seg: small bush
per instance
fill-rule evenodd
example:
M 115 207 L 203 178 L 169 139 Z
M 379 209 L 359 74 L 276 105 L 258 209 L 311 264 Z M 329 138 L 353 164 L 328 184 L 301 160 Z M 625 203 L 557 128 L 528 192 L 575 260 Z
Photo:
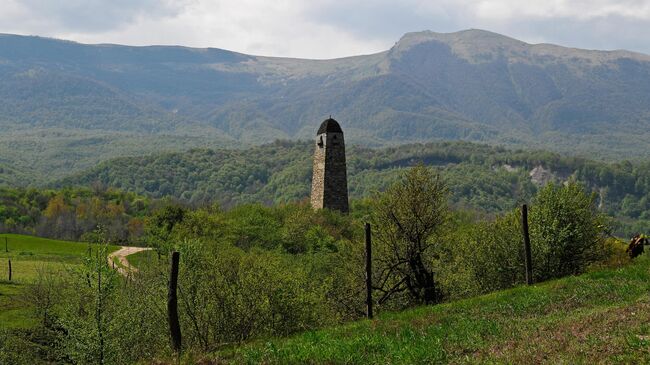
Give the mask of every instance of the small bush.
M 564 186 L 550 184 L 540 190 L 533 201 L 530 214 L 530 226 L 531 242 L 533 253 L 533 267 L 535 280 L 539 281 L 583 273 L 592 263 L 605 259 L 607 255 L 605 244 L 606 219 L 604 215 L 598 211 L 595 202 L 596 196 L 587 194 L 581 186 L 574 182 L 570 182 Z

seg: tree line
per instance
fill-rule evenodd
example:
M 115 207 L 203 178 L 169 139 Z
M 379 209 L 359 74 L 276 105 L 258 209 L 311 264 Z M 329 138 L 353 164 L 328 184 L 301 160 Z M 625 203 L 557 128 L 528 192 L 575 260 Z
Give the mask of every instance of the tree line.
M 45 237 L 70 240 L 91 241 L 97 240 L 94 232 L 98 226 L 102 226 L 107 240 L 113 243 L 138 243 L 143 233 L 146 217 L 163 202 L 154 200 L 131 193 L 111 189 L 69 188 L 57 190 L 21 189 L 0 188 L 0 231 L 35 235 Z
M 309 193 L 311 164 L 311 143 L 279 142 L 246 150 L 194 150 L 189 152 L 120 159 L 102 164 L 92 173 L 67 180 L 52 189 L 20 188 L 0 188 L 0 231 L 25 233 L 60 239 L 91 240 L 93 231 L 98 224 L 104 226 L 111 242 L 135 245 L 143 244 L 144 227 L 149 217 L 158 208 L 173 201 L 189 209 L 217 204 L 225 210 L 244 204 L 260 203 L 267 206 L 305 201 Z M 611 225 L 612 233 L 619 236 L 628 236 L 649 231 L 650 169 L 646 164 L 624 162 L 608 164 L 546 152 L 528 152 L 462 142 L 445 142 L 377 149 L 351 148 L 349 155 L 350 197 L 360 201 L 384 190 L 398 179 L 405 170 L 414 165 L 423 164 L 435 169 L 447 182 L 450 192 L 449 200 L 453 207 L 493 216 L 508 211 L 529 200 L 538 192 L 541 186 L 530 180 L 529 172 L 538 165 L 551 172 L 550 180 L 559 183 L 574 181 L 583 185 L 586 191 L 597 194 L 597 209 L 613 218 Z
M 613 228 L 618 234 L 629 235 L 650 229 L 647 223 L 650 205 L 650 165 L 642 162 L 632 163 L 628 161 L 609 163 L 562 155 L 553 152 L 516 150 L 465 142 L 440 142 L 373 149 L 352 146 L 348 148 L 348 169 L 350 195 L 352 199 L 363 199 L 385 189 L 399 178 L 404 169 L 421 164 L 433 167 L 447 179 L 451 193 L 450 200 L 454 206 L 483 211 L 491 214 L 505 212 L 531 198 L 543 184 L 533 182 L 529 175 L 534 168 L 541 167 L 550 172 L 550 180 L 559 183 L 571 180 L 583 184 L 588 191 L 598 193 L 598 207 L 605 213 L 618 219 Z M 199 206 L 217 202 L 224 208 L 247 203 L 278 204 L 306 199 L 309 194 L 313 145 L 307 142 L 277 141 L 271 144 L 240 150 L 217 150 L 199 149 L 183 152 L 124 158 L 108 161 L 87 172 L 70 177 L 59 182 L 54 187 L 102 185 L 154 198 L 173 197 L 193 206 Z

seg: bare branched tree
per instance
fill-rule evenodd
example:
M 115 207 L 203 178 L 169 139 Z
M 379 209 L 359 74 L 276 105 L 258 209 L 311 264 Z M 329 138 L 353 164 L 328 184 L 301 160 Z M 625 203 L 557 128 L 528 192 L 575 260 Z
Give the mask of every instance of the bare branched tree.
M 402 179 L 378 196 L 373 215 L 373 225 L 376 229 L 377 255 L 374 272 L 375 281 L 373 285 L 375 290 L 380 292 L 378 299 L 380 305 L 396 293 L 404 293 L 417 303 L 432 304 L 440 301 L 440 291 L 437 287 L 431 264 L 432 260 L 431 248 L 436 244 L 436 238 L 448 220 L 448 190 L 441 178 L 432 169 L 422 166 L 418 166 L 409 170 Z

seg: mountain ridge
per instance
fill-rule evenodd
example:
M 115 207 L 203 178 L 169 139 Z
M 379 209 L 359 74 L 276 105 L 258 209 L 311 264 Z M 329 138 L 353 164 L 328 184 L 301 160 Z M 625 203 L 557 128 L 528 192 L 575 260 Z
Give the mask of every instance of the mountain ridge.
M 518 44 L 522 46 L 534 48 L 544 48 L 548 47 L 574 51 L 618 54 L 622 56 L 637 56 L 650 60 L 650 54 L 626 49 L 613 49 L 609 50 L 591 49 L 560 45 L 546 42 L 536 43 L 530 43 L 502 34 L 479 28 L 471 28 L 452 32 L 438 32 L 427 30 L 408 32 L 401 36 L 391 48 L 401 43 L 412 42 L 411 38 L 419 39 L 418 43 L 423 41 L 434 40 L 449 42 L 451 40 L 484 39 L 493 39 L 498 40 L 502 43 Z M 177 49 L 188 50 L 200 53 L 214 51 L 223 52 L 250 58 L 279 59 L 309 61 L 329 61 L 350 59 L 387 53 L 390 49 L 378 52 L 358 54 L 331 58 L 310 58 L 275 56 L 268 56 L 260 54 L 250 54 L 218 47 L 211 46 L 201 47 L 185 46 L 177 44 L 128 45 L 116 43 L 88 43 L 54 37 L 35 35 L 27 35 L 8 33 L 0 33 L 0 38 L 22 38 L 56 42 L 65 44 L 92 47 L 147 49 Z
M 625 158 L 640 159 L 650 157 L 650 59 L 650 56 L 628 51 L 591 51 L 544 44 L 533 45 L 481 29 L 451 33 L 419 32 L 407 33 L 388 50 L 378 53 L 325 60 L 256 56 L 219 49 L 166 46 L 88 45 L 33 36 L 0 35 L 0 127 L 4 132 L 0 139 L 20 147 L 0 147 L 2 162 L 36 176 L 57 178 L 82 170 L 108 158 L 198 147 L 218 148 L 233 144 L 258 145 L 278 139 L 311 139 L 319 123 L 330 113 L 341 122 L 350 143 L 368 146 L 447 140 L 462 140 L 518 147 L 526 146 L 612 160 Z M 27 155 L 39 158 L 24 140 L 34 129 L 78 131 L 70 137 L 76 151 L 44 138 L 42 147 L 48 156 L 84 156 L 71 170 L 48 168 L 57 161 L 44 161 L 41 167 L 23 163 Z M 90 141 L 108 138 L 115 149 L 107 152 Z M 142 140 L 140 146 L 131 142 L 134 137 Z M 161 139 L 171 142 L 162 147 Z
M 528 43 L 508 36 L 482 29 L 469 29 L 448 33 L 440 33 L 427 30 L 423 31 L 406 33 L 396 44 L 401 42 L 408 43 L 413 42 L 408 38 L 415 38 L 421 42 L 429 40 L 436 40 L 454 44 L 459 43 L 461 44 L 477 46 L 477 41 L 484 41 L 488 40 L 495 41 L 502 46 L 517 46 L 521 48 L 527 48 L 537 52 L 545 50 L 560 50 L 564 53 L 573 52 L 581 54 L 602 54 L 621 57 L 630 57 L 650 61 L 650 55 L 640 52 L 622 49 L 610 50 L 585 49 L 574 47 L 563 46 L 550 43 Z

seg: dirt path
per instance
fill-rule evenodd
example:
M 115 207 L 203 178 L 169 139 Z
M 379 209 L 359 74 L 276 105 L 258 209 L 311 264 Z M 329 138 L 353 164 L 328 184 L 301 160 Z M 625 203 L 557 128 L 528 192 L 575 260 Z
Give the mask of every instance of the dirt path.
M 145 247 L 128 247 L 124 246 L 118 250 L 109 254 L 108 257 L 108 262 L 109 266 L 114 267 L 121 275 L 126 276 L 130 273 L 134 273 L 138 271 L 137 268 L 131 266 L 126 257 L 126 256 L 137 253 L 142 251 L 151 250 L 151 248 Z

